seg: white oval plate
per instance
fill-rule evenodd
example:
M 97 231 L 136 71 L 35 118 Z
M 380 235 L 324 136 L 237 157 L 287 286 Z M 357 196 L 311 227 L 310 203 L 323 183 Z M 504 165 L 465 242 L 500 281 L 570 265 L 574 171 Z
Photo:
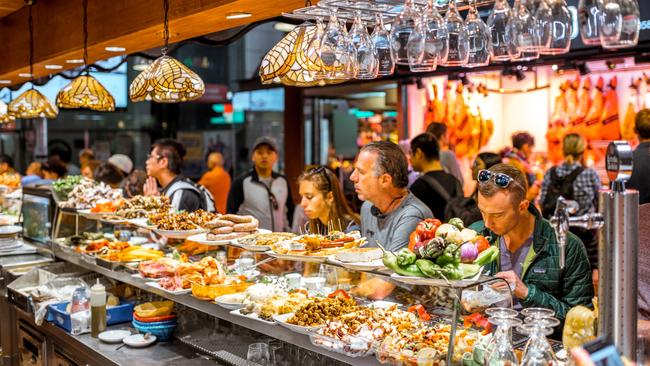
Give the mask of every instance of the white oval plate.
M 343 262 L 337 259 L 336 259 L 335 255 L 331 255 L 327 258 L 327 262 L 344 267 L 345 268 L 356 271 L 367 271 L 387 269 L 384 265 L 381 259 L 368 262 Z
M 76 211 L 78 212 L 78 214 L 89 219 L 95 220 L 99 220 L 103 217 L 110 214 L 110 213 L 103 212 L 95 213 L 91 212 L 91 209 L 80 209 Z
M 186 238 L 188 239 L 186 240 L 193 241 L 202 245 L 215 246 L 227 245 L 230 244 L 232 239 L 215 241 L 211 241 L 207 239 L 207 234 L 208 233 L 204 232 L 203 233 L 192 235 Z
M 271 250 L 263 253 L 279 259 L 294 261 L 308 262 L 317 263 L 323 263 L 327 260 L 327 256 L 318 256 L 296 255 L 280 254 Z
M 230 310 L 235 310 L 243 308 L 245 305 L 241 302 L 234 302 L 226 301 L 233 297 L 233 295 L 239 295 L 237 294 L 227 294 L 229 295 L 224 295 L 217 297 L 214 301 L 215 303 L 224 308 Z M 242 292 L 241 294 L 242 300 L 245 295 Z
M 154 232 L 162 236 L 172 239 L 185 239 L 194 235 L 207 232 L 207 229 L 184 230 L 177 231 L 175 230 L 171 230 L 153 229 Z
M 461 280 L 455 280 L 437 279 L 425 277 L 403 276 L 396 273 L 393 273 L 390 277 L 397 281 L 402 282 L 408 284 L 416 285 L 435 286 L 442 286 L 461 287 L 473 284 L 479 279 L 482 272 L 482 268 L 474 277 Z
M 190 293 L 191 292 L 191 288 L 187 289 L 184 289 L 173 291 L 168 290 L 162 287 L 158 282 L 150 281 L 151 282 L 146 282 L 146 285 L 151 287 L 156 288 L 169 294 L 177 295 Z
M 286 328 L 295 332 L 302 334 L 309 335 L 308 331 L 315 331 L 323 326 L 310 327 L 300 326 L 288 323 L 287 321 L 295 314 L 293 313 L 286 313 L 288 314 L 274 315 L 273 318 L 277 323 Z
M 131 336 L 131 332 L 127 330 L 108 330 L 110 331 L 105 331 L 101 333 L 99 333 L 98 338 L 102 341 L 106 343 L 121 343 L 125 337 Z
M 138 227 L 144 228 L 147 229 L 154 229 L 156 226 L 148 224 L 148 218 L 139 218 L 135 219 L 128 219 L 127 222 Z
M 5 226 L 0 226 L 0 237 L 7 237 L 17 235 L 17 234 L 22 232 L 23 230 L 22 226 L 12 225 L 9 225 Z
M 134 334 L 123 338 L 123 342 L 130 347 L 139 348 L 148 346 L 156 342 L 157 337 L 153 335 L 149 335 L 148 339 L 145 340 L 143 334 Z
M 248 251 L 255 252 L 265 252 L 271 250 L 270 246 L 262 245 L 254 245 L 242 244 L 237 240 L 239 239 L 235 239 L 231 241 L 232 245 Z
M 139 236 L 133 236 L 135 237 L 131 237 L 128 242 L 132 245 L 141 245 L 150 242 L 150 241 L 148 238 Z
M 230 312 L 230 314 L 237 316 L 243 317 L 256 320 L 267 324 L 272 325 L 276 324 L 276 322 L 274 321 L 270 321 L 260 318 L 258 314 L 254 313 L 248 314 L 243 314 L 239 311 L 242 309 L 238 309 Z

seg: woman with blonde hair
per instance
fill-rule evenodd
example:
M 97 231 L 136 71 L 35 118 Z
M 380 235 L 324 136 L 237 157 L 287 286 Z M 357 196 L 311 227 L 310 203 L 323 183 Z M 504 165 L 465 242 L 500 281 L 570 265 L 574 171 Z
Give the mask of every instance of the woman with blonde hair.
M 338 179 L 334 173 L 329 169 L 323 166 L 317 166 L 307 170 L 298 178 L 299 190 L 301 197 L 300 205 L 309 221 L 308 222 L 306 231 L 313 233 L 327 234 L 331 231 L 341 231 L 348 232 L 354 230 L 358 230 L 360 221 L 359 215 L 353 212 L 346 201 Z
M 594 169 L 584 166 L 584 153 L 587 147 L 587 142 L 581 135 L 574 133 L 566 134 L 563 140 L 562 149 L 564 160 L 560 165 L 552 168 L 546 172 L 542 185 L 540 199 L 540 203 L 544 217 L 549 218 L 554 214 L 557 199 L 559 196 L 578 202 L 579 208 L 575 215 L 581 215 L 596 210 L 598 192 L 601 187 L 601 182 L 597 173 Z M 597 268 L 597 249 L 596 232 L 577 228 L 570 228 L 584 243 L 593 269 Z

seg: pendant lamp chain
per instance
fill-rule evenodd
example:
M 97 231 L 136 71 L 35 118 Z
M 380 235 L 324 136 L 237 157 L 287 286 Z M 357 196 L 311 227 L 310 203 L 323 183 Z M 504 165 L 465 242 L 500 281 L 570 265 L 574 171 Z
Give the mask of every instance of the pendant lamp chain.
M 87 18 L 87 14 L 88 0 L 82 0 L 83 12 L 83 56 L 84 66 L 86 67 L 85 70 L 86 75 L 90 74 L 89 73 L 89 69 L 87 66 L 88 62 L 88 58 L 87 45 L 88 41 Z
M 33 33 L 33 24 L 32 9 L 33 5 L 30 4 L 29 7 L 28 24 L 30 41 L 29 52 L 29 72 L 31 80 L 33 81 L 34 76 L 33 73 L 33 53 L 34 48 Z M 31 89 L 34 89 L 34 83 L 32 82 Z
M 169 0 L 163 0 L 164 23 L 164 32 L 163 30 L 164 45 L 161 51 L 163 56 L 167 54 L 168 48 L 169 33 L 168 24 Z

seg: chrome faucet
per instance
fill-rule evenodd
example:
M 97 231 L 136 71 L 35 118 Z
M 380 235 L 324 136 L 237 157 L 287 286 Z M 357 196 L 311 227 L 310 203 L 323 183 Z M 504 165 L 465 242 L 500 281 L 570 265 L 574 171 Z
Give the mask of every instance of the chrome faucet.
M 600 229 L 604 224 L 604 219 L 602 214 L 596 212 L 574 217 L 570 216 L 578 211 L 579 207 L 577 201 L 568 200 L 561 196 L 557 200 L 556 208 L 553 216 L 550 221 L 553 226 L 560 250 L 559 260 L 560 268 L 564 270 L 566 258 L 566 242 L 570 227 L 580 227 L 586 229 Z

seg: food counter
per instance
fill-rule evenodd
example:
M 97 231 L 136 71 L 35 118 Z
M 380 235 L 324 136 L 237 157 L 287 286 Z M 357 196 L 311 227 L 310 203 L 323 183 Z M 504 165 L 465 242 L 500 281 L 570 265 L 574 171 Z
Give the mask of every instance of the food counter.
M 165 198 L 139 197 L 121 202 L 113 200 L 114 191 L 93 189 L 91 204 L 87 200 L 88 194 L 74 187 L 69 195 L 82 198 L 58 202 L 73 218 L 74 230 L 60 230 L 69 234 L 48 240 L 54 258 L 84 269 L 98 276 L 130 286 L 139 292 L 136 302 L 170 299 L 177 307 L 178 326 L 173 337 L 201 353 L 225 362 L 220 352 L 238 350 L 231 357 L 246 358 L 245 344 L 262 340 L 279 343 L 289 351 L 283 352 L 285 365 L 314 360 L 314 364 L 334 365 L 341 363 L 358 365 L 397 364 L 471 364 L 474 345 L 486 339 L 481 333 L 489 328 L 487 318 L 481 314 L 489 306 L 513 307 L 509 291 L 497 295 L 487 284 L 503 280 L 482 276 L 482 266 L 495 258 L 494 248 L 481 247 L 479 236 L 458 220 L 446 224 L 427 222 L 416 246 L 396 253 L 362 247 L 366 240 L 357 233 L 348 234 L 333 232 L 323 235 L 297 235 L 259 230 L 254 217 L 204 213 L 172 213 Z M 113 346 L 97 346 L 89 336 L 69 336 L 81 344 L 108 353 L 102 357 L 120 363 L 110 352 Z M 230 332 L 213 334 L 202 341 L 197 332 L 213 331 L 215 322 L 234 328 Z M 94 223 L 81 231 L 77 226 L 81 217 Z M 65 226 L 60 215 L 56 215 L 52 227 Z M 98 190 L 104 192 L 106 200 L 96 200 Z M 406 344 L 414 344 L 414 349 L 402 349 Z M 68 335 L 59 329 L 53 336 Z M 169 343 L 159 342 L 152 351 Z M 419 336 L 426 336 L 428 340 L 417 342 Z M 52 328 L 45 321 L 41 327 Z M 475 250 L 459 250 L 468 246 Z

